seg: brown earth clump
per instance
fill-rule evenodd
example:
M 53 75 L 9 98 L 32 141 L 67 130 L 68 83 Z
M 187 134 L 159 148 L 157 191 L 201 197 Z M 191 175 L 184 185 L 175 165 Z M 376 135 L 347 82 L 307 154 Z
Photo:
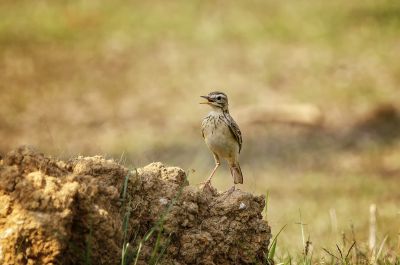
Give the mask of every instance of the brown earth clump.
M 137 257 L 138 264 L 226 264 L 256 264 L 262 262 L 271 237 L 270 228 L 261 216 L 265 198 L 238 190 L 231 193 L 219 193 L 213 189 L 202 191 L 188 185 L 184 170 L 174 167 L 167 167 L 160 163 L 153 163 L 136 171 L 131 171 L 115 162 L 101 157 L 79 157 L 66 162 L 49 158 L 27 147 L 22 147 L 7 154 L 0 162 L 0 264 L 120 264 L 123 250 L 128 265 Z

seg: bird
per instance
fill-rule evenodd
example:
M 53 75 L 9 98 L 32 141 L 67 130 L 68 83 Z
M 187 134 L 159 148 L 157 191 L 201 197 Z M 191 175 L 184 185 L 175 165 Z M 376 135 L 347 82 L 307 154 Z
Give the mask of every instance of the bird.
M 221 159 L 225 159 L 229 166 L 231 174 L 233 178 L 234 184 L 231 190 L 235 190 L 235 184 L 243 184 L 243 176 L 239 162 L 239 156 L 242 146 L 242 135 L 239 127 L 229 113 L 228 104 L 228 98 L 226 94 L 218 91 L 210 92 L 207 96 L 199 96 L 207 100 L 206 102 L 202 102 L 199 104 L 206 104 L 210 106 L 211 110 L 205 118 L 203 119 L 201 127 L 202 135 L 206 144 L 214 156 L 215 166 L 210 175 L 204 183 L 204 187 L 210 187 L 212 178 L 220 165 Z

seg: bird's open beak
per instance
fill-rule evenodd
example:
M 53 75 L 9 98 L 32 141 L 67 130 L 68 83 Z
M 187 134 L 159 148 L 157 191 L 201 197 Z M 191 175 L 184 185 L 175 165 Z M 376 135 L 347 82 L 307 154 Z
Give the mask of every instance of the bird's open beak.
M 210 104 L 210 98 L 207 96 L 199 96 L 206 99 L 208 101 L 206 102 L 200 102 L 200 104 Z

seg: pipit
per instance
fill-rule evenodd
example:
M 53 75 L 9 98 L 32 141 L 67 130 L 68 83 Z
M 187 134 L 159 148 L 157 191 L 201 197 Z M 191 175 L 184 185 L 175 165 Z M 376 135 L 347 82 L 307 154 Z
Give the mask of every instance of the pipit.
M 204 183 L 204 187 L 210 186 L 212 178 L 220 164 L 220 157 L 226 160 L 229 166 L 234 182 L 234 184 L 243 183 L 243 177 L 239 163 L 239 155 L 242 145 L 242 138 L 240 129 L 229 113 L 228 106 L 228 99 L 226 94 L 221 92 L 212 92 L 205 96 L 200 96 L 208 101 L 200 103 L 202 104 L 208 104 L 212 109 L 203 120 L 201 128 L 202 130 L 202 134 L 206 144 L 213 154 L 215 162 L 215 166 L 210 175 Z M 235 185 L 232 188 L 234 191 Z

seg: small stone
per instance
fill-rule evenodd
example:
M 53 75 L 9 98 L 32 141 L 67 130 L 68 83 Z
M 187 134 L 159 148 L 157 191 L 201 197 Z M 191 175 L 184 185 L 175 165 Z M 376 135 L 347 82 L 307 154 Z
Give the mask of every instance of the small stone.
M 159 199 L 160 204 L 163 205 L 167 205 L 168 203 L 168 199 L 167 199 L 163 197 Z

